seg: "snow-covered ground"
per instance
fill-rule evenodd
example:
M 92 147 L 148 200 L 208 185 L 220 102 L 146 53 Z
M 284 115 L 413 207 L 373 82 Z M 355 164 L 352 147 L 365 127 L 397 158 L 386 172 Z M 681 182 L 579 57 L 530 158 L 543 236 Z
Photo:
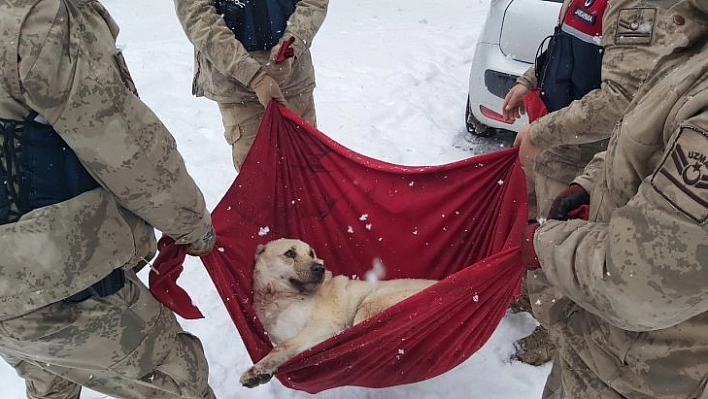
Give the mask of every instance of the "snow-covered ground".
M 490 0 L 440 0 L 434 3 L 418 0 L 351 0 L 331 2 L 327 18 L 312 47 L 318 85 L 315 94 L 319 128 L 335 140 L 360 153 L 389 162 L 408 165 L 443 164 L 508 145 L 501 142 L 466 141 L 464 123 L 468 76 L 475 40 L 481 29 Z M 180 281 L 206 316 L 204 320 L 182 321 L 185 328 L 200 337 L 204 345 L 211 369 L 210 382 L 219 398 L 280 399 L 320 398 L 343 399 L 409 399 L 527 399 L 540 397 L 550 365 L 537 368 L 509 360 L 515 341 L 531 332 L 536 324 L 527 314 L 508 314 L 485 346 L 460 366 L 441 376 L 419 383 L 383 389 L 343 387 L 313 395 L 288 389 L 275 380 L 264 386 L 249 390 L 238 385 L 239 375 L 252 363 L 208 276 L 196 258 L 189 258 Z M 215 206 L 235 177 L 228 146 L 223 139 L 221 122 L 217 107 L 212 101 L 191 97 L 192 49 L 177 21 L 172 1 L 102 0 L 122 28 L 119 39 L 140 94 L 173 132 L 190 171 L 202 189 L 210 207 Z M 24 398 L 24 384 L 11 368 L 0 362 L 0 380 L 3 386 L 3 398 Z M 81 398 L 94 399 L 106 396 L 86 390 Z

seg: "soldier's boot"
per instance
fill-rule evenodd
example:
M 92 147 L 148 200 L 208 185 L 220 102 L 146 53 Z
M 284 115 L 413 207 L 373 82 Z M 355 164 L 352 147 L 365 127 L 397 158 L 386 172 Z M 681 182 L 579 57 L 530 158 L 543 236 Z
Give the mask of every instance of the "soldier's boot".
M 532 310 L 529 296 L 526 288 L 526 284 L 524 282 L 518 299 L 510 304 L 508 309 L 513 313 L 517 313 L 526 312 L 532 314 Z
M 555 346 L 550 342 L 548 331 L 539 324 L 531 335 L 517 341 L 514 344 L 516 351 L 512 358 L 533 366 L 539 366 L 551 360 L 555 354 L 556 350 Z
M 517 313 L 526 312 L 532 314 L 532 308 L 531 308 L 528 295 L 523 295 L 523 292 L 522 295 L 517 301 L 513 302 L 509 305 L 509 310 L 513 313 Z

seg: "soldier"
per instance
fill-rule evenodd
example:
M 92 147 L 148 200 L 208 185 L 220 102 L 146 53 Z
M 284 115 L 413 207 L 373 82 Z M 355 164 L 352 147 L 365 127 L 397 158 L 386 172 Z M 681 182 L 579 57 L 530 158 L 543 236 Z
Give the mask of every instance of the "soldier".
M 535 64 L 517 79 L 517 84 L 507 93 L 502 106 L 502 114 L 510 121 L 518 119 L 528 106 L 528 119 L 532 124 L 549 112 L 563 113 L 563 109 L 589 92 L 600 87 L 600 76 L 603 53 L 602 40 L 603 15 L 607 5 L 607 0 L 565 0 L 562 5 L 558 25 L 549 40 L 544 40 L 545 49 L 537 59 Z M 551 201 L 570 184 L 573 178 L 578 175 L 596 152 L 604 148 L 605 142 L 552 148 L 543 151 L 537 160 L 539 165 L 553 165 L 555 168 L 534 170 L 533 166 L 525 165 L 529 203 L 529 219 L 544 217 L 548 214 Z M 541 365 L 551 360 L 555 350 L 542 319 L 532 334 L 516 342 L 514 358 L 531 365 Z M 529 287 L 533 295 L 534 306 L 552 303 L 560 297 L 542 282 L 534 282 L 535 277 L 529 273 L 523 284 L 520 299 L 511 306 L 512 311 L 532 311 Z
M 225 130 L 224 135 L 232 150 L 234 167 L 239 171 L 253 142 L 266 107 L 271 98 L 284 103 L 312 125 L 317 125 L 313 93 L 315 85 L 315 77 L 311 54 L 309 48 L 326 15 L 329 0 L 266 0 L 262 1 L 204 0 L 174 0 L 178 17 L 187 36 L 195 49 L 195 71 L 192 89 L 194 95 L 207 97 L 218 104 Z
M 626 40 L 650 42 L 654 37 L 667 37 L 666 26 L 673 28 L 671 35 L 681 46 L 657 59 L 622 120 L 612 132 L 607 151 L 598 154 L 593 161 L 600 168 L 589 170 L 585 179 L 589 196 L 589 220 L 549 221 L 530 225 L 522 242 L 522 257 L 530 268 L 541 266 L 548 281 L 566 297 L 567 301 L 550 309 L 551 335 L 559 346 L 543 398 L 708 398 L 708 256 L 708 66 L 708 3 L 702 0 L 647 2 L 645 8 L 620 10 L 617 40 L 622 40 L 625 32 L 639 22 L 645 23 L 644 27 Z M 585 201 L 569 201 L 567 194 L 561 194 L 553 207 L 562 214 L 586 205 Z
M 601 70 L 601 85 L 570 105 L 537 119 L 518 133 L 514 145 L 519 148 L 519 155 L 526 170 L 532 170 L 538 212 L 536 217 L 545 218 L 550 211 L 553 200 L 567 188 L 567 194 L 583 200 L 591 183 L 581 175 L 584 167 L 593 168 L 595 163 L 588 164 L 594 154 L 603 149 L 611 131 L 621 118 L 638 89 L 658 62 L 690 44 L 696 37 L 691 25 L 675 20 L 672 8 L 678 0 L 609 0 L 603 16 L 602 27 L 603 56 Z M 520 357 L 539 357 L 551 353 L 544 343 L 543 327 L 549 328 L 551 307 L 564 307 L 563 296 L 549 288 L 543 273 L 530 272 L 526 279 L 530 305 L 534 315 L 541 325 L 534 336 L 519 342 Z M 533 74 L 526 73 L 505 99 L 505 112 L 514 115 L 522 97 L 534 83 L 530 78 Z M 654 28 L 650 31 L 645 30 L 649 26 Z M 587 1 L 591 6 L 596 2 Z
M 208 384 L 208 367 L 199 339 L 182 330 L 173 313 L 158 302 L 135 274 L 156 253 L 155 227 L 186 246 L 188 254 L 203 255 L 213 248 L 215 237 L 203 196 L 188 173 L 172 136 L 152 111 L 138 97 L 115 41 L 119 28 L 97 0 L 0 0 L 0 183 L 0 354 L 25 379 L 28 398 L 78 399 L 82 386 L 119 398 L 215 398 Z

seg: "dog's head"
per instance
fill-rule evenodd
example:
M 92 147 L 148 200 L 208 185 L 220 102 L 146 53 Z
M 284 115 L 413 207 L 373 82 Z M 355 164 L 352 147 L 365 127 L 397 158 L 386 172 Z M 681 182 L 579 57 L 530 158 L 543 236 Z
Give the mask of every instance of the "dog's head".
M 254 285 L 268 286 L 279 291 L 298 293 L 305 293 L 314 292 L 323 283 L 327 273 L 322 260 L 317 258 L 313 249 L 305 242 L 295 239 L 288 239 L 284 238 L 272 241 L 264 245 L 258 245 L 255 256 Z

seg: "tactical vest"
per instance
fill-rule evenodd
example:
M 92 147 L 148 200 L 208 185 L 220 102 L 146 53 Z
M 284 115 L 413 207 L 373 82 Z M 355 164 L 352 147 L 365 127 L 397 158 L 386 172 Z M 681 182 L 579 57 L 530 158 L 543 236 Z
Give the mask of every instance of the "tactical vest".
M 24 105 L 18 103 L 16 99 L 22 98 L 17 62 L 19 35 L 19 29 L 28 12 L 40 0 L 24 0 L 4 12 L 13 13 L 7 17 L 11 17 L 17 22 L 4 27 L 9 38 L 0 50 L 5 61 L 0 74 L 0 224 L 17 221 L 20 217 L 34 209 L 64 201 L 84 192 L 98 187 L 98 183 L 91 177 L 73 152 L 50 125 L 46 124 L 33 110 L 24 120 L 15 120 L 1 117 L 16 114 L 19 109 L 27 109 Z
M 284 33 L 289 17 L 294 11 L 298 0 L 215 0 L 216 12 L 223 16 L 226 24 L 232 31 L 236 37 L 248 51 L 267 50 L 276 45 Z
M 88 172 L 75 154 L 53 128 L 39 119 L 33 111 L 24 121 L 17 121 L 0 119 L 0 181 L 4 183 L 0 188 L 0 224 L 15 222 L 23 215 L 35 209 L 61 202 L 98 187 L 99 185 Z
M 603 50 L 601 41 L 602 37 L 602 19 L 608 0 L 573 0 L 563 16 L 561 24 L 555 28 L 554 34 L 546 38 L 539 48 L 538 55 L 536 59 L 536 75 L 541 94 L 541 98 L 549 113 L 567 106 L 573 101 L 581 98 L 590 91 L 600 87 Z

